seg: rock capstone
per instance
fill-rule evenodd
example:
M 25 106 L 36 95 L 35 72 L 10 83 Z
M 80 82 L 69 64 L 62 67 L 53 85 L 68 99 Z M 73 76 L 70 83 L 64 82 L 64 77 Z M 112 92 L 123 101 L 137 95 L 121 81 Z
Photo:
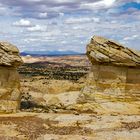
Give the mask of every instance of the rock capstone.
M 23 62 L 19 54 L 19 51 L 16 46 L 13 45 L 7 42 L 0 42 L 0 112 L 12 112 L 17 110 L 18 108 L 19 110 L 20 98 L 20 84 L 19 75 L 17 71 L 17 69 Z
M 116 42 L 102 37 L 96 36 L 94 36 L 91 40 L 89 44 L 87 46 L 87 55 L 89 59 L 92 64 L 91 72 L 88 76 L 88 80 L 89 84 L 93 85 L 95 91 L 105 93 L 120 95 L 129 94 L 133 95 L 138 96 L 140 95 L 140 55 L 139 51 L 136 51 L 126 47 Z
M 137 51 L 135 51 L 124 46 L 114 41 L 110 40 L 107 39 L 102 37 L 94 36 L 91 40 L 91 41 L 87 46 L 87 55 L 90 60 L 93 64 L 105 64 L 105 65 L 109 64 L 120 66 L 126 66 L 130 67 L 131 66 L 136 67 L 140 66 L 140 53 Z

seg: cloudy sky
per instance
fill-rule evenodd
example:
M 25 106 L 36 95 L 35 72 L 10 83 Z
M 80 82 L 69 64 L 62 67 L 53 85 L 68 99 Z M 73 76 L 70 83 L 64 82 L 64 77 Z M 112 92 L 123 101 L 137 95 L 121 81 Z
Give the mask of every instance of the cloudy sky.
M 18 46 L 21 51 L 41 51 L 60 50 L 58 51 L 73 50 L 79 52 L 85 52 L 85 47 L 88 42 L 93 35 L 98 35 L 113 39 L 118 41 L 127 46 L 140 50 L 140 0 L 0 0 L 0 40 L 8 41 Z

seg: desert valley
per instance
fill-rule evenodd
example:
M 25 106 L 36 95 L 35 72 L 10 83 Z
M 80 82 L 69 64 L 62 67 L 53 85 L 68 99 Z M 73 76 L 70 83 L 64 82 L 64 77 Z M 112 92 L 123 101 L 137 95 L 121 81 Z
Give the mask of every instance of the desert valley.
M 140 133 L 140 53 L 125 47 L 118 43 L 95 35 L 87 46 L 87 51 L 85 55 L 44 56 L 29 56 L 29 55 L 20 57 L 17 48 L 11 44 L 0 42 L 0 48 L 1 57 L 0 60 L 0 102 L 0 139 L 3 140 L 139 140 Z
M 140 140 L 140 0 L 0 0 L 0 140 Z

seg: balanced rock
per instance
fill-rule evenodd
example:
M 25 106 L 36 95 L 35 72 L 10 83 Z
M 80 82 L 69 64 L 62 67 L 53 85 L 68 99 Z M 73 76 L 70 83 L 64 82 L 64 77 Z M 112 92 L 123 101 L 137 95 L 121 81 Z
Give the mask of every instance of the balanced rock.
M 116 42 L 106 39 L 102 37 L 94 36 L 91 40 L 90 44 L 88 44 L 87 49 L 87 55 L 89 59 L 90 59 L 93 64 L 97 63 L 104 64 L 109 64 L 120 66 L 126 66 L 130 67 L 131 66 L 135 67 L 140 66 L 140 53 L 128 48 L 127 48 L 120 44 Z
M 20 56 L 19 55 L 19 50 L 13 45 L 7 42 L 0 42 L 0 112 L 11 112 L 15 111 L 19 108 L 20 100 L 20 85 L 19 76 L 17 70 L 18 66 L 20 66 L 23 62 Z
M 127 48 L 120 44 L 102 37 L 94 36 L 91 40 L 89 44 L 87 46 L 87 55 L 92 65 L 91 71 L 88 77 L 90 84 L 94 86 L 94 90 L 96 91 L 108 93 L 113 94 L 129 94 L 140 95 L 140 53 L 131 49 Z

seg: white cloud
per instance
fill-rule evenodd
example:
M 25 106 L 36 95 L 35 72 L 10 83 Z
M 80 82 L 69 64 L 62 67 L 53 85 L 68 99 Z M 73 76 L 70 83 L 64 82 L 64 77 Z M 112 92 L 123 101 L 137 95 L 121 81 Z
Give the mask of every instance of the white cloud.
M 129 37 L 126 37 L 123 39 L 124 41 L 133 40 L 139 37 L 139 35 L 133 35 Z
M 83 17 L 79 18 L 75 18 L 71 17 L 73 18 L 69 18 L 65 20 L 65 23 L 68 24 L 77 24 L 82 23 L 93 22 L 97 22 L 95 23 L 100 22 L 100 19 L 98 18 L 93 17 L 95 18 L 85 17 L 81 18 Z
M 93 10 L 98 9 L 107 8 L 112 6 L 116 0 L 100 0 L 102 1 L 98 1 L 87 3 L 88 2 L 82 3 L 81 2 L 80 8 L 83 9 L 88 9 Z
M 14 26 L 24 27 L 28 27 L 32 26 L 31 22 L 28 20 L 24 19 L 20 19 L 20 20 L 13 23 Z
M 32 27 L 28 27 L 27 29 L 28 31 L 37 32 L 43 32 L 47 30 L 47 27 L 46 26 L 36 25 Z
M 0 40 L 7 40 L 16 44 L 19 48 L 24 49 L 24 47 L 28 50 L 35 49 L 37 50 L 42 49 L 47 50 L 52 49 L 56 50 L 61 49 L 67 49 L 83 51 L 84 53 L 86 44 L 89 42 L 91 36 L 96 35 L 102 36 L 116 40 L 120 42 L 125 42 L 126 46 L 134 47 L 139 49 L 140 39 L 139 41 L 140 21 L 140 10 L 134 7 L 127 9 L 120 8 L 127 3 L 136 2 L 140 2 L 140 0 L 84 0 L 86 1 L 80 0 L 21 0 L 0 0 L 0 11 L 1 19 L 0 26 L 1 32 L 5 32 L 5 34 L 0 36 Z M 16 27 L 11 26 L 12 22 Z M 13 20 L 17 21 L 13 23 Z M 17 20 L 20 18 L 22 20 Z M 24 27 L 26 28 L 19 28 Z
M 7 7 L 4 5 L 0 3 L 0 16 L 9 15 L 10 15 L 11 11 L 10 11 L 9 7 Z
M 59 15 L 60 16 L 64 16 L 64 13 L 60 12 Z
M 49 13 L 45 12 L 43 13 L 39 13 L 39 17 L 42 18 L 47 18 L 48 14 Z
M 113 3 L 117 0 L 104 0 L 102 1 L 106 6 L 110 6 L 114 4 Z

